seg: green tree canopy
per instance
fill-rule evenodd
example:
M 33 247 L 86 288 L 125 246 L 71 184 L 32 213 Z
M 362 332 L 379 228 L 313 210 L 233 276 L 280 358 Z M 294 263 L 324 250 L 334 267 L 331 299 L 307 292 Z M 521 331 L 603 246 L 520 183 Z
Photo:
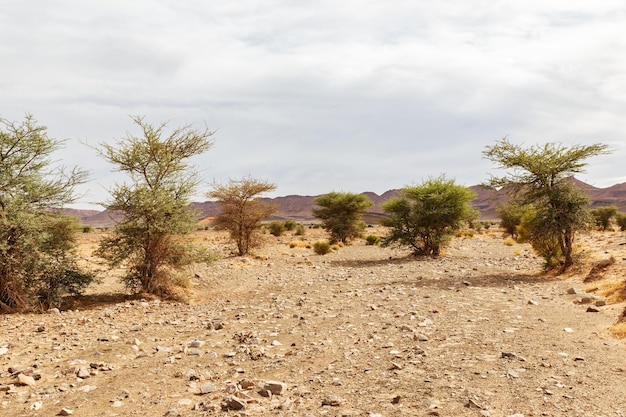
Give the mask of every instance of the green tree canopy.
M 320 207 L 313 210 L 313 215 L 322 221 L 322 226 L 330 235 L 332 242 L 339 242 L 347 243 L 348 241 L 357 237 L 361 234 L 365 227 L 362 217 L 373 204 L 364 194 L 357 194 L 345 192 L 331 192 L 326 194 L 318 196 L 314 202 Z
M 589 202 L 583 192 L 569 181 L 570 177 L 578 173 L 584 172 L 585 160 L 591 157 L 607 153 L 607 146 L 603 144 L 565 146 L 557 143 L 547 143 L 543 145 L 525 147 L 513 144 L 505 138 L 493 145 L 487 147 L 483 154 L 485 158 L 495 163 L 498 168 L 509 171 L 506 175 L 500 177 L 492 176 L 486 185 L 497 188 L 505 187 L 519 204 L 531 204 L 535 207 L 537 215 L 534 221 L 527 224 L 532 227 L 529 239 L 532 245 L 533 240 L 545 240 L 546 236 L 555 239 L 560 251 L 559 257 L 564 269 L 573 264 L 573 246 L 576 232 L 585 227 L 589 220 L 586 207 Z
M 133 117 L 133 122 L 142 130 L 139 136 L 129 134 L 114 145 L 102 143 L 99 148 L 100 155 L 109 162 L 117 166 L 117 170 L 128 174 L 131 183 L 118 184 L 111 191 L 111 200 L 104 204 L 108 210 L 123 212 L 124 218 L 116 226 L 115 231 L 100 242 L 98 253 L 114 266 L 124 263 L 128 264 L 128 273 L 125 277 L 126 284 L 133 289 L 163 296 L 168 294 L 171 289 L 172 272 L 195 260 L 204 260 L 198 249 L 182 244 L 180 237 L 196 228 L 195 214 L 187 207 L 199 183 L 198 175 L 190 164 L 190 159 L 210 149 L 214 145 L 210 138 L 215 132 L 207 130 L 199 130 L 186 126 L 166 132 L 166 123 L 156 126 L 146 122 L 140 117 Z M 189 256 L 194 253 L 199 256 Z
M 53 214 L 53 210 L 75 200 L 75 186 L 86 181 L 87 173 L 77 168 L 68 171 L 62 167 L 54 167 L 51 158 L 52 153 L 61 147 L 62 142 L 48 137 L 46 127 L 40 125 L 31 115 L 27 115 L 23 123 L 14 123 L 0 118 L 0 310 L 25 309 L 38 304 L 46 308 L 60 301 L 60 297 L 66 293 L 79 294 L 92 280 L 94 276 L 78 267 L 74 255 L 76 226 L 73 219 Z
M 267 181 L 248 177 L 240 179 L 231 179 L 225 184 L 215 183 L 208 196 L 217 200 L 220 211 L 216 219 L 217 225 L 222 227 L 229 231 L 230 236 L 236 244 L 239 256 L 244 256 L 253 248 L 259 246 L 258 231 L 261 222 L 277 211 L 276 207 L 258 199 L 263 194 L 274 190 L 277 186 Z
M 448 242 L 455 232 L 461 228 L 465 221 L 474 217 L 475 211 L 470 204 L 475 195 L 471 189 L 457 184 L 452 180 L 441 176 L 437 178 L 431 178 L 418 185 L 408 186 L 401 190 L 403 197 L 391 199 L 383 205 L 383 210 L 390 216 L 383 220 L 383 224 L 391 228 L 390 234 L 383 241 L 383 246 L 388 246 L 394 244 L 410 247 L 416 254 L 438 256 L 443 245 Z

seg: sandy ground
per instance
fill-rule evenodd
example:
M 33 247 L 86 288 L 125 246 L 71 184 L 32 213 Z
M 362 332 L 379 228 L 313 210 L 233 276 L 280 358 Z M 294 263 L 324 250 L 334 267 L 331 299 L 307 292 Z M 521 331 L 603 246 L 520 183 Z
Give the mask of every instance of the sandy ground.
M 201 265 L 188 273 L 191 278 L 191 303 L 172 303 L 126 296 L 117 276 L 100 268 L 103 281 L 81 302 L 59 313 L 0 316 L 0 416 L 168 416 L 477 416 L 626 416 L 626 345 L 610 331 L 624 308 L 620 295 L 624 277 L 623 233 L 588 233 L 580 241 L 584 264 L 563 277 L 547 276 L 541 272 L 541 262 L 526 245 L 506 246 L 498 232 L 488 231 L 472 238 L 456 239 L 439 259 L 415 258 L 406 251 L 366 245 L 362 240 L 321 257 L 304 245 L 324 237 L 321 230 L 308 230 L 304 237 L 266 235 L 266 243 L 254 256 L 239 258 L 228 255 L 226 236 L 210 231 L 197 233 L 197 240 L 223 253 L 222 259 L 212 266 Z M 88 259 L 98 237 L 97 233 L 84 235 L 80 253 Z M 613 257 L 611 262 L 589 275 L 595 262 Z

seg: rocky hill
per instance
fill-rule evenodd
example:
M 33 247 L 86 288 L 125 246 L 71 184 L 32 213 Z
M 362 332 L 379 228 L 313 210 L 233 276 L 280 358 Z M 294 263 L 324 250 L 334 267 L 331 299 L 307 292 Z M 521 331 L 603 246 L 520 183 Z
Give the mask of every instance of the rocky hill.
M 281 197 L 261 199 L 279 207 L 273 219 L 292 219 L 300 221 L 309 221 L 314 220 L 311 212 L 315 205 L 314 200 L 316 196 L 289 195 Z M 617 184 L 606 188 L 597 188 L 572 177 L 572 182 L 585 191 L 591 201 L 591 208 L 615 204 L 620 211 L 626 211 L 626 183 Z M 489 189 L 479 185 L 470 186 L 477 194 L 472 204 L 480 212 L 483 219 L 493 219 L 497 218 L 496 207 L 506 199 L 506 193 Z M 66 213 L 79 217 L 83 224 L 95 227 L 105 227 L 113 225 L 120 217 L 119 213 L 113 213 L 109 211 L 71 210 L 66 210 Z M 399 190 L 390 190 L 380 195 L 370 192 L 363 192 L 374 204 L 364 219 L 369 223 L 374 223 L 383 216 L 382 205 L 385 201 L 400 195 Z M 213 200 L 204 202 L 195 202 L 190 205 L 198 214 L 199 218 L 211 217 L 218 213 L 218 206 Z

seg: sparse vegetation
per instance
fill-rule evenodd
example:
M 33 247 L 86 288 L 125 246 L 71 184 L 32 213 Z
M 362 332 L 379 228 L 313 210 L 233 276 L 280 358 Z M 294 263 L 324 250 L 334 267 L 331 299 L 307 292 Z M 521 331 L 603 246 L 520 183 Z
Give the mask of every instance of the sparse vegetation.
M 124 279 L 130 289 L 160 296 L 169 296 L 173 294 L 173 272 L 181 269 L 192 262 L 208 260 L 206 251 L 193 250 L 181 240 L 182 236 L 196 229 L 196 217 L 188 208 L 189 200 L 198 185 L 198 177 L 188 163 L 189 159 L 210 149 L 213 144 L 210 138 L 214 133 L 207 130 L 195 130 L 188 126 L 175 129 L 166 136 L 166 123 L 156 126 L 146 123 L 142 117 L 132 117 L 142 133 L 138 137 L 129 134 L 115 145 L 101 144 L 99 151 L 104 158 L 130 177 L 130 182 L 115 186 L 111 192 L 111 201 L 105 204 L 107 209 L 121 212 L 125 215 L 111 234 L 103 238 L 98 249 L 98 254 L 107 260 L 112 267 L 125 264 L 129 267 Z
M 333 192 L 319 196 L 315 199 L 315 203 L 321 207 L 313 210 L 313 215 L 322 221 L 322 226 L 329 232 L 332 243 L 339 242 L 346 243 L 350 240 L 360 236 L 365 228 L 365 224 L 362 220 L 362 216 L 373 203 L 365 195 L 361 194 L 338 192 Z
M 287 231 L 293 231 L 298 225 L 298 223 L 294 220 L 288 219 L 290 220 L 285 220 L 283 223 L 284 229 Z
M 611 220 L 617 216 L 618 210 L 615 205 L 606 206 L 600 207 L 590 210 L 590 213 L 593 218 L 595 223 L 599 230 L 605 231 L 611 228 Z
M 615 217 L 616 223 L 617 225 L 620 229 L 620 231 L 626 231 L 626 213 L 620 212 L 618 212 Z
M 74 249 L 78 223 L 72 218 L 52 214 L 51 209 L 74 201 L 74 187 L 86 180 L 86 173 L 78 169 L 68 171 L 53 168 L 51 158 L 53 152 L 60 148 L 62 142 L 48 137 L 46 128 L 40 124 L 29 114 L 23 123 L 14 123 L 0 118 L 0 311 L 11 311 L 27 309 L 39 306 L 45 309 L 59 302 L 62 295 L 79 293 L 93 281 L 93 275 L 78 266 Z
M 516 244 L 516 240 L 511 236 L 509 236 L 503 240 L 504 245 L 508 246 L 512 246 Z
M 503 177 L 491 177 L 487 185 L 496 188 L 506 187 L 512 195 L 513 200 L 520 204 L 533 204 L 537 213 L 532 219 L 528 218 L 524 225 L 526 238 L 540 255 L 544 257 L 548 266 L 556 262 L 562 265 L 562 271 L 574 264 L 574 242 L 576 233 L 587 227 L 589 216 L 587 209 L 588 200 L 581 190 L 572 184 L 568 179 L 575 174 L 582 172 L 586 165 L 585 160 L 593 156 L 607 153 L 607 145 L 595 144 L 586 146 L 578 145 L 567 148 L 560 144 L 548 143 L 542 146 L 533 146 L 526 148 L 510 143 L 506 138 L 487 148 L 482 154 L 499 168 L 512 171 Z
M 500 225 L 504 230 L 506 235 L 510 236 L 516 240 L 518 236 L 518 228 L 522 223 L 522 219 L 526 213 L 533 211 L 532 205 L 526 204 L 520 204 L 516 202 L 510 202 L 512 203 L 501 205 L 496 209 L 500 220 Z
M 314 242 L 313 247 L 314 252 L 319 255 L 323 255 L 327 254 L 331 252 L 331 246 L 330 242 L 326 241 L 316 241 L 318 242 Z
M 403 198 L 395 198 L 385 203 L 382 208 L 389 216 L 382 224 L 391 228 L 391 233 L 383 241 L 384 247 L 394 244 L 410 247 L 415 254 L 438 256 L 442 248 L 463 225 L 467 218 L 475 218 L 475 212 L 469 205 L 475 194 L 467 187 L 457 185 L 454 181 L 441 177 L 429 179 L 418 185 L 410 186 L 402 189 Z
M 270 234 L 277 237 L 281 236 L 286 230 L 287 230 L 285 226 L 285 222 L 281 221 L 272 221 L 267 225 Z
M 372 234 L 371 234 L 367 236 L 365 240 L 367 245 L 379 245 L 381 240 L 380 237 Z
M 257 235 L 260 223 L 276 211 L 275 207 L 258 199 L 263 194 L 276 189 L 275 185 L 263 180 L 247 177 L 239 180 L 231 179 L 225 184 L 214 184 L 212 191 L 208 192 L 209 197 L 216 199 L 219 205 L 220 212 L 216 219 L 217 224 L 229 231 L 231 239 L 235 242 L 239 256 L 245 256 L 252 248 L 257 247 L 260 243 Z

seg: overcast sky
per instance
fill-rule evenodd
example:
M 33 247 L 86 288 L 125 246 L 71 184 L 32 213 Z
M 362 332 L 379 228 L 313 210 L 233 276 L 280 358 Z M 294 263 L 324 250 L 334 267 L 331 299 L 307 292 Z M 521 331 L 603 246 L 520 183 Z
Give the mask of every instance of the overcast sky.
M 582 180 L 600 187 L 626 181 L 626 3 L 622 0 L 510 0 L 381 1 L 355 0 L 266 1 L 158 0 L 1 0 L 0 5 L 0 118 L 20 122 L 28 112 L 48 128 L 49 137 L 68 140 L 58 157 L 67 166 L 78 165 L 90 171 L 92 180 L 81 188 L 81 207 L 107 200 L 109 187 L 124 180 L 86 144 L 114 143 L 128 133 L 139 134 L 129 115 L 140 115 L 156 125 L 166 121 L 173 128 L 185 125 L 216 130 L 214 148 L 195 160 L 205 180 L 195 200 L 202 201 L 211 182 L 247 176 L 269 180 L 278 186 L 272 196 L 321 194 L 332 191 L 381 192 L 443 174 L 466 186 L 480 183 L 496 170 L 481 155 L 485 147 L 507 135 L 512 142 L 529 145 L 555 141 L 570 144 L 608 143 L 613 154 L 592 159 Z

